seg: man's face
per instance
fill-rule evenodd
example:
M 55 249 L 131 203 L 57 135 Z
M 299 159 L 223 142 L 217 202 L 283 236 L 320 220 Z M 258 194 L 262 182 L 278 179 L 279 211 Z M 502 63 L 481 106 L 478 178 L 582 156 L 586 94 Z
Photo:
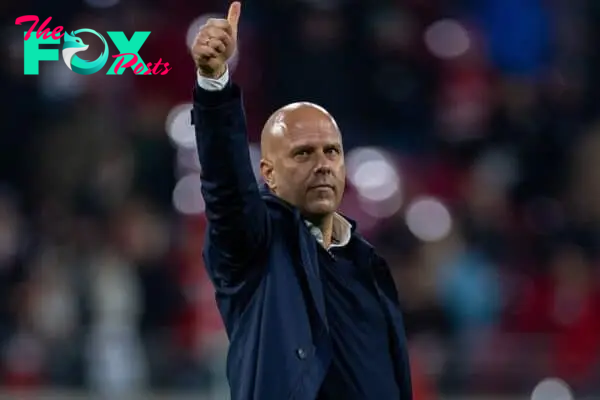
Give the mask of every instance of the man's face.
M 280 197 L 298 208 L 308 217 L 318 218 L 336 211 L 341 201 L 345 186 L 345 167 L 341 136 L 334 120 L 326 114 L 313 113 L 312 117 L 296 118 L 289 118 L 283 127 L 285 132 L 278 138 L 272 162 L 272 169 L 268 182 L 275 193 Z

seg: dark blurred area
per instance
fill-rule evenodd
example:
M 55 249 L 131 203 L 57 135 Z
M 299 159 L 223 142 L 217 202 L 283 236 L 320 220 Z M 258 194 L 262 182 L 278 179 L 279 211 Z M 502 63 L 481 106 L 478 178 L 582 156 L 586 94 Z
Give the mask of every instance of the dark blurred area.
M 258 139 L 262 125 L 272 111 L 288 103 L 307 99 L 331 110 L 343 131 L 350 186 L 342 208 L 389 260 L 400 294 L 411 349 L 416 400 L 437 399 L 444 395 L 478 399 L 531 395 L 534 400 L 553 398 L 568 386 L 576 397 L 600 398 L 600 276 L 598 266 L 600 201 L 600 2 L 593 0 L 248 0 L 243 6 L 239 53 L 231 65 L 235 79 L 244 89 L 253 160 L 259 161 Z M 199 184 L 199 169 L 189 117 L 194 68 L 187 48 L 208 14 L 224 15 L 227 1 L 157 0 L 23 0 L 2 2 L 4 60 L 0 78 L 3 91 L 0 154 L 0 385 L 9 390 L 60 388 L 117 399 L 136 393 L 166 390 L 225 398 L 224 363 L 227 344 L 201 258 L 205 222 Z M 16 17 L 30 14 L 53 18 L 48 27 L 64 26 L 68 30 L 123 31 L 128 38 L 136 31 L 152 31 L 139 53 L 145 62 L 169 62 L 172 69 L 167 75 L 134 76 L 131 70 L 116 76 L 105 75 L 114 58 L 100 72 L 85 76 L 70 71 L 61 60 L 40 62 L 40 75 L 23 75 L 23 34 L 32 24 L 14 25 Z M 80 35 L 90 48 L 82 57 L 94 60 L 102 51 L 92 35 Z M 111 55 L 119 53 L 110 41 Z

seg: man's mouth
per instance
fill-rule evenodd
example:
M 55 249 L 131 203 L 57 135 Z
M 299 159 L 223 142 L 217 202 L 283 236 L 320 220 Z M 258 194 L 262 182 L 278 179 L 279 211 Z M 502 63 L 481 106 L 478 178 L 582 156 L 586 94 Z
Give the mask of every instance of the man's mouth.
M 311 190 L 327 190 L 325 189 L 335 190 L 335 188 L 333 185 L 327 184 L 320 184 L 316 185 L 312 185 L 308 188 Z

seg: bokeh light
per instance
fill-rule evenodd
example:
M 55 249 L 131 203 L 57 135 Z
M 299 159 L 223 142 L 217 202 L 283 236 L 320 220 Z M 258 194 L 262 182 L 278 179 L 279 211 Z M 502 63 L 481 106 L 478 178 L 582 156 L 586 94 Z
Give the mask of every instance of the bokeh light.
M 425 32 L 424 39 L 427 47 L 432 54 L 442 59 L 449 59 L 458 57 L 466 53 L 469 49 L 471 45 L 471 40 L 468 32 L 458 21 L 450 19 L 444 19 L 433 23 Z
M 166 119 L 165 128 L 168 135 L 171 140 L 176 147 L 180 147 L 188 149 L 196 149 L 196 143 L 194 127 L 191 123 L 191 117 L 192 103 L 185 103 L 173 107 L 169 112 Z
M 172 198 L 174 207 L 177 212 L 186 215 L 195 215 L 202 214 L 205 209 L 205 204 L 201 194 L 201 189 L 200 174 L 189 174 L 180 179 L 177 183 L 174 189 Z
M 400 191 L 396 190 L 390 197 L 380 201 L 374 201 L 361 196 L 358 197 L 358 199 L 361 209 L 370 216 L 379 219 L 383 219 L 391 217 L 401 209 L 402 205 L 402 197 Z
M 452 218 L 450 213 L 446 206 L 438 199 L 431 197 L 421 197 L 412 201 L 407 207 L 405 218 L 409 230 L 419 239 L 426 242 L 433 242 L 442 240 L 450 233 L 452 226 Z
M 531 395 L 531 400 L 573 400 L 574 398 L 572 393 L 567 383 L 559 379 L 555 378 L 548 378 L 541 381 L 534 389 Z
M 361 147 L 353 150 L 348 153 L 346 159 L 348 178 L 352 185 L 357 189 L 359 196 L 368 202 L 382 202 L 394 197 L 401 205 L 401 180 L 399 174 L 394 165 L 387 155 L 379 149 L 366 147 Z
M 201 167 L 196 149 L 179 148 L 177 150 L 177 154 L 176 158 L 177 162 L 176 167 L 178 177 L 182 177 L 191 173 L 201 173 Z

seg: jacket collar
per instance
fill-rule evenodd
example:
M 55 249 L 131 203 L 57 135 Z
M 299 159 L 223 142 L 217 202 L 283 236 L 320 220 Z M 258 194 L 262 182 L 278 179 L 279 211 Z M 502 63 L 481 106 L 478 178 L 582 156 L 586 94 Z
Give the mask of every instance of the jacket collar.
M 374 253 L 375 253 L 374 247 L 356 231 L 357 225 L 356 221 L 340 213 L 337 213 L 342 217 L 350 224 L 350 239 L 347 248 L 359 265 L 372 266 Z M 260 191 L 263 200 L 271 205 L 279 208 L 285 212 L 292 214 L 297 226 L 310 232 L 310 230 L 300 212 L 297 208 L 272 193 L 266 184 L 261 184 Z
M 333 217 L 333 224 L 332 241 L 329 248 L 346 246 L 350 242 L 352 235 L 352 226 L 349 221 L 340 214 L 336 212 Z M 320 244 L 324 245 L 323 240 L 324 242 L 323 234 L 320 228 L 316 226 L 309 221 L 304 222 Z

